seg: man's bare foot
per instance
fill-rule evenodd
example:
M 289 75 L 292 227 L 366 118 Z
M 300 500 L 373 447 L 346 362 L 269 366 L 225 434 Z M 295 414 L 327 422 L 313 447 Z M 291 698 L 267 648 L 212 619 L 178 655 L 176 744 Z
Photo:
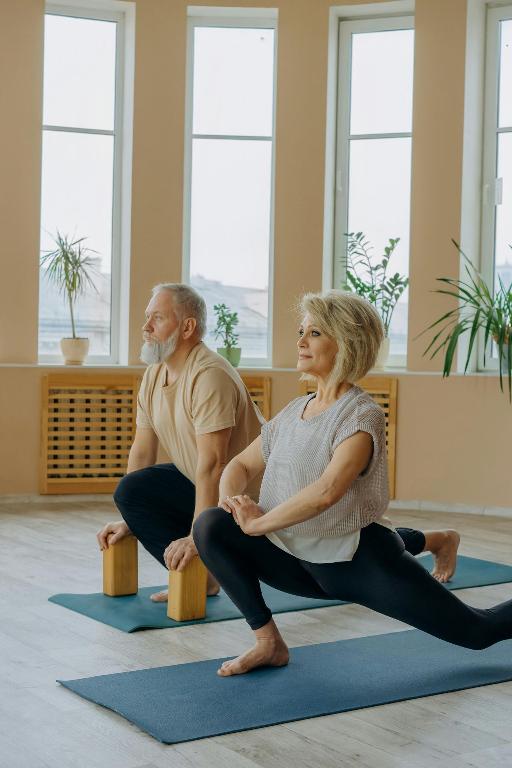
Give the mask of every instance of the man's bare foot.
M 449 529 L 444 531 L 425 532 L 426 543 L 425 550 L 431 551 L 435 560 L 432 576 L 442 583 L 448 582 L 456 571 L 457 552 L 460 541 L 460 536 L 455 530 Z
M 220 586 L 218 583 L 210 573 L 208 573 L 207 586 L 207 596 L 214 596 L 218 594 L 220 590 Z M 168 602 L 168 590 L 163 590 L 161 591 L 150 595 L 150 599 L 154 602 Z
M 289 651 L 283 639 L 272 621 L 273 628 L 266 637 L 265 635 L 256 636 L 256 643 L 252 648 L 234 659 L 224 662 L 216 673 L 221 676 L 228 676 L 242 674 L 246 673 L 257 667 L 268 666 L 278 667 L 287 665 L 289 661 Z

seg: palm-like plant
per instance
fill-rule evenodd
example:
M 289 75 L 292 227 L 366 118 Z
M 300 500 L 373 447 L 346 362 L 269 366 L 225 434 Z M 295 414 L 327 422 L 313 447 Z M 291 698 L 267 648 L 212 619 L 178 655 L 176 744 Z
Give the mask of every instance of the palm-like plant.
M 487 355 L 494 341 L 498 353 L 500 388 L 503 393 L 503 369 L 507 373 L 509 398 L 512 403 L 512 282 L 507 289 L 500 276 L 495 292 L 488 286 L 481 274 L 462 250 L 457 242 L 451 239 L 464 260 L 465 279 L 459 279 L 443 277 L 436 280 L 444 285 L 434 292 L 455 298 L 459 304 L 425 329 L 419 336 L 433 329 L 437 331 L 423 354 L 431 352 L 430 359 L 434 358 L 440 351 L 444 350 L 443 377 L 450 375 L 458 341 L 463 334 L 470 333 L 464 371 L 467 372 L 478 331 L 483 331 L 484 344 L 483 361 L 485 365 Z
M 74 309 L 77 299 L 86 292 L 89 287 L 96 291 L 98 291 L 91 276 L 97 272 L 92 255 L 97 252 L 83 246 L 85 237 L 74 240 L 67 235 L 63 235 L 58 231 L 53 238 L 56 248 L 52 250 L 45 251 L 41 254 L 40 263 L 44 269 L 46 279 L 55 285 L 60 293 L 66 298 L 69 306 L 72 330 L 72 338 L 77 338 L 75 324 Z

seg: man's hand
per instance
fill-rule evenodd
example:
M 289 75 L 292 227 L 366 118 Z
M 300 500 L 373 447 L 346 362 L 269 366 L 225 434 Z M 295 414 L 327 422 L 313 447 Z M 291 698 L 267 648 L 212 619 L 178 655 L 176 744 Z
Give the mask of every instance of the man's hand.
M 171 542 L 164 552 L 164 560 L 166 565 L 169 570 L 183 571 L 189 562 L 198 554 L 192 535 Z
M 258 521 L 265 515 L 260 507 L 247 495 L 243 494 L 239 495 L 227 497 L 219 502 L 219 506 L 233 515 L 234 520 L 244 533 L 251 535 L 262 535 L 262 531 L 258 528 Z
M 131 534 L 131 532 L 125 521 L 108 522 L 103 528 L 98 531 L 96 535 L 100 550 L 103 551 L 123 538 Z

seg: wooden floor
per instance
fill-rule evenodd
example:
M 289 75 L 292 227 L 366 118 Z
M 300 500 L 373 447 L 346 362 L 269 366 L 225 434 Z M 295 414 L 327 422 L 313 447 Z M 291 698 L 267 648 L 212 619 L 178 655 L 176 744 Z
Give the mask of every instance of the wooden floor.
M 243 620 L 126 634 L 47 602 L 48 595 L 58 592 L 89 592 L 101 590 L 101 563 L 93 535 L 101 524 L 117 517 L 109 503 L 76 502 L 71 505 L 34 504 L 0 505 L 1 577 L 0 612 L 0 768 L 157 768 L 171 766 L 175 768 L 304 768 L 314 766 L 321 768 L 403 768 L 412 766 L 454 768 L 512 766 L 512 683 L 501 684 L 177 745 L 165 746 L 115 714 L 84 700 L 55 684 L 56 678 L 74 678 L 239 654 L 250 642 L 250 633 Z M 357 606 L 350 605 L 277 616 L 277 621 L 290 647 L 399 630 L 404 625 Z M 512 564 L 512 521 L 499 518 L 407 512 L 393 515 L 394 522 L 423 528 L 456 526 L 462 534 L 461 553 Z M 460 597 L 475 606 L 486 607 L 512 596 L 512 583 L 457 592 Z M 140 554 L 140 585 L 165 583 L 165 572 L 144 553 Z

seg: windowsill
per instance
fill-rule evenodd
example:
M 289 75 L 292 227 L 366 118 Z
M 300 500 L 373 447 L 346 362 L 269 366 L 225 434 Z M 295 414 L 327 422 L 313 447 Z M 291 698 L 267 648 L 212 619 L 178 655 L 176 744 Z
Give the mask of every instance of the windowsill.
M 101 370 L 112 369 L 126 371 L 142 371 L 147 367 L 142 364 L 132 364 L 96 363 L 72 366 L 61 363 L 14 363 L 0 362 L 0 368 L 56 369 L 57 370 L 74 372 L 84 370 Z M 389 366 L 382 369 L 373 369 L 366 375 L 373 376 L 384 376 L 388 375 L 403 376 L 442 377 L 442 371 L 412 371 L 405 368 Z M 241 372 L 284 373 L 298 373 L 295 367 L 259 366 L 241 366 L 236 369 Z M 450 378 L 460 377 L 471 378 L 499 378 L 499 370 L 470 372 L 465 374 L 461 372 L 454 372 L 450 374 Z

